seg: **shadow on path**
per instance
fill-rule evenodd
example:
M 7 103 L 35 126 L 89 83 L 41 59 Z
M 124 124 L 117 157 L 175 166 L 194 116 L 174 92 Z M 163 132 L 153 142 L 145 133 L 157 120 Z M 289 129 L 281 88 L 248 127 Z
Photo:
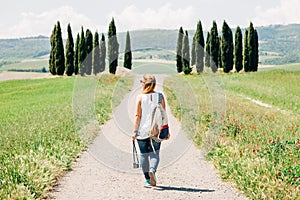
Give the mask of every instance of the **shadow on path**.
M 191 188 L 181 187 L 165 186 L 157 186 L 152 188 L 155 190 L 160 191 L 175 191 L 190 192 L 201 192 L 199 193 L 208 192 L 215 192 L 215 190 L 203 189 Z

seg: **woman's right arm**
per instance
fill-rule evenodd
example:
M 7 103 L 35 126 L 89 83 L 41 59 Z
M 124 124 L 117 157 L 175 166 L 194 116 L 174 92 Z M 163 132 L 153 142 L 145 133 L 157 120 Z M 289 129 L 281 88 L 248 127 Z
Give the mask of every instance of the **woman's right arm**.
M 137 135 L 141 119 L 142 110 L 141 107 L 141 97 L 139 97 L 137 101 L 135 116 L 134 125 L 134 134 L 132 136 L 132 140 L 135 140 Z

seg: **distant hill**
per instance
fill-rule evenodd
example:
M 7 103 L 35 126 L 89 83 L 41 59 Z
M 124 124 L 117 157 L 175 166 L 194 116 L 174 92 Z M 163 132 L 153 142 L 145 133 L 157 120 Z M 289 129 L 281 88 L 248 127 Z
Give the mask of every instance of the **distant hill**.
M 256 27 L 259 38 L 259 44 L 260 62 L 264 64 L 278 64 L 300 62 L 300 24 L 292 24 L 290 25 L 275 25 L 263 27 Z M 170 59 L 175 59 L 175 53 L 178 30 L 149 29 L 149 30 L 130 31 L 132 50 L 137 53 L 133 55 L 152 56 L 153 51 L 158 55 L 164 55 L 159 58 Z M 0 39 L 0 60 L 7 60 L 35 58 L 48 55 L 50 51 L 49 37 L 39 36 L 35 37 L 16 39 Z M 120 52 L 124 52 L 124 46 L 126 33 L 121 31 L 118 35 L 118 40 L 120 44 Z M 191 46 L 191 40 L 194 34 L 194 30 L 188 30 Z M 204 34 L 206 40 L 206 31 Z M 222 27 L 219 24 L 219 29 Z M 232 27 L 234 33 L 234 27 Z M 147 54 L 146 52 L 152 52 Z
M 7 60 L 19 59 L 34 58 L 49 54 L 50 50 L 50 42 L 48 37 L 42 36 L 38 36 L 36 37 L 31 37 L 16 39 L 0 39 L 0 59 Z
M 259 39 L 259 50 L 261 58 L 261 62 L 267 64 L 280 64 L 300 62 L 300 24 L 291 24 L 289 25 L 275 25 L 264 27 L 259 27 L 257 28 Z

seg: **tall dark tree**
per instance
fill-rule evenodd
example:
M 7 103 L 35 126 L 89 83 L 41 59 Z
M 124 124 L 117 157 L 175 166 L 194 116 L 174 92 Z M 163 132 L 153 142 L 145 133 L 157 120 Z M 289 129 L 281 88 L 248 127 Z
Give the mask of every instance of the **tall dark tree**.
M 182 27 L 179 28 L 177 43 L 176 52 L 176 60 L 177 72 L 180 73 L 182 72 L 182 47 L 183 37 L 184 33 Z
M 218 64 L 219 43 L 219 39 L 217 25 L 215 21 L 213 21 L 213 25 L 210 32 L 210 63 L 213 72 L 216 72 L 219 65 Z
M 64 47 L 62 37 L 62 35 L 60 23 L 58 20 L 57 25 L 55 39 L 55 48 L 56 46 L 54 58 L 55 60 L 55 66 L 56 74 L 59 75 L 63 75 L 65 71 L 65 62 Z
M 205 65 L 206 67 L 210 67 L 210 34 L 211 33 L 207 32 L 206 44 L 205 49 Z
M 129 31 L 127 31 L 126 38 L 125 48 L 124 55 L 125 53 L 124 58 L 124 67 L 130 69 L 131 69 L 132 65 L 132 59 L 131 44 Z
M 234 57 L 234 62 L 235 68 L 237 72 L 241 71 L 243 68 L 243 51 L 242 38 L 242 34 L 241 30 L 239 26 L 237 26 L 235 34 L 235 40 Z
M 201 21 L 199 20 L 195 34 L 195 61 L 197 72 L 199 73 L 203 72 L 204 64 L 204 50 L 205 46 L 203 33 Z
M 110 73 L 114 74 L 116 73 L 116 69 L 118 65 L 118 64 L 119 45 L 117 39 L 116 28 L 114 20 L 114 18 L 112 18 L 112 20 L 109 25 L 108 36 L 108 53 L 109 71 Z
M 249 59 L 249 65 L 250 71 L 256 71 L 254 70 L 256 66 L 256 41 L 255 30 L 253 26 L 252 22 L 250 22 L 250 25 L 248 29 L 248 45 L 249 53 L 248 51 Z
M 195 39 L 196 35 L 195 33 L 192 40 L 191 55 L 191 66 L 195 65 L 196 64 L 196 60 L 195 45 Z
M 79 70 L 79 49 L 80 37 L 79 32 L 77 35 L 75 47 L 74 62 L 74 74 L 77 75 Z
M 218 60 L 219 68 L 220 68 L 224 67 L 222 65 L 222 36 L 219 36 L 219 45 Z
M 258 34 L 256 28 L 255 31 L 255 35 L 256 47 L 256 51 L 255 49 L 256 53 L 256 57 L 254 69 L 253 71 L 257 71 L 258 70 L 259 56 L 259 52 L 258 47 L 259 49 Z
M 86 56 L 86 52 L 85 37 L 83 28 L 82 26 L 80 40 L 79 45 L 78 56 L 79 58 L 78 57 L 79 64 L 78 62 L 79 66 L 80 74 L 83 75 L 85 74 L 85 61 L 84 63 Z
M 221 64 L 223 68 L 223 71 L 226 73 L 230 72 L 233 68 L 233 38 L 231 29 L 226 22 L 225 20 L 223 23 L 222 29 L 221 48 Z
M 49 66 L 49 70 L 52 75 L 56 75 L 55 64 L 55 56 L 56 44 L 55 40 L 56 32 L 56 23 L 55 25 L 52 32 L 50 39 L 51 50 L 50 51 Z
M 183 37 L 182 54 L 182 61 L 183 65 L 182 69 L 185 75 L 186 74 L 190 74 L 192 70 L 190 66 L 190 51 L 189 42 L 188 33 L 186 30 L 185 33 Z
M 105 64 L 106 52 L 105 37 L 103 33 L 102 32 L 102 36 L 100 42 L 100 72 L 102 72 L 106 69 L 105 68 L 106 62 Z
M 88 29 L 87 28 L 86 33 L 85 43 L 86 55 L 87 55 L 85 61 L 85 65 L 86 69 L 85 72 L 87 75 L 91 75 L 92 71 L 92 67 L 93 61 L 92 63 L 93 53 L 92 54 L 93 46 L 93 37 L 92 32 Z
M 244 70 L 245 72 L 249 72 L 250 71 L 249 64 L 249 54 L 248 39 L 248 29 L 245 30 L 244 41 L 244 45 L 243 60 Z
M 65 61 L 66 73 L 69 77 L 70 76 L 74 73 L 74 43 L 73 39 L 72 32 L 70 24 L 69 23 L 67 28 L 68 36 L 66 43 L 66 57 Z
M 97 31 L 96 31 L 94 35 L 94 40 L 93 57 L 93 71 L 94 75 L 98 74 L 100 71 L 100 54 L 99 39 L 99 35 Z

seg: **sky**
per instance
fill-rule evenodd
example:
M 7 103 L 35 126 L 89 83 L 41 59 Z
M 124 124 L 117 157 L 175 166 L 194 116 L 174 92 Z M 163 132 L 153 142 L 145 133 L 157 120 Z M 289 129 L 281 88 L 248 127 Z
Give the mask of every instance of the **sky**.
M 63 33 L 63 37 L 66 38 L 67 23 L 71 23 L 73 34 L 79 32 L 81 27 L 88 28 L 93 32 L 106 33 L 108 29 L 108 24 L 114 16 L 117 32 L 129 31 L 143 29 L 177 29 L 181 26 L 185 29 L 195 29 L 198 21 L 201 20 L 204 31 L 211 28 L 214 19 L 217 23 L 220 30 L 224 19 L 230 27 L 235 28 L 238 24 L 241 28 L 249 26 L 250 20 L 256 27 L 261 26 L 266 26 L 274 24 L 283 24 L 300 23 L 300 0 L 175 0 L 171 1 L 161 0 L 83 0 L 5 0 L 1 0 L 0 17 L 0 38 L 15 38 L 41 35 L 50 36 L 53 28 L 57 21 L 60 21 Z

